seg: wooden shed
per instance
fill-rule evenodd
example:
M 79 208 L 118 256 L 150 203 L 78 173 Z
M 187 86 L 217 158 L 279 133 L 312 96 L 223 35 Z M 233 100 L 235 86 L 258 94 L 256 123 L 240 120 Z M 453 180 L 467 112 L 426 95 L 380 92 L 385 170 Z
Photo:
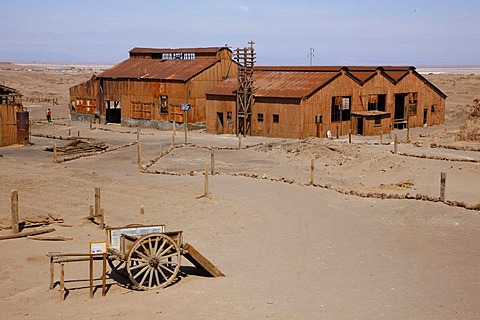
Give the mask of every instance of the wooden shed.
M 325 67 L 255 67 L 253 84 L 254 88 L 254 104 L 252 110 L 251 135 L 298 138 L 317 136 L 326 137 L 328 131 L 333 135 L 345 135 L 350 132 L 361 135 L 374 135 L 388 132 L 393 128 L 428 126 L 444 123 L 446 95 L 417 72 L 414 67 L 406 66 L 376 67 L 354 67 L 329 66 Z M 207 133 L 235 133 L 238 120 L 236 118 L 236 96 L 237 80 L 230 78 L 207 92 Z
M 158 49 L 146 48 L 134 48 L 129 53 L 129 58 L 86 82 L 70 88 L 70 94 L 74 116 L 80 119 L 96 116 L 100 118 L 102 122 L 156 126 L 159 122 L 172 121 L 183 121 L 184 112 L 179 109 L 182 104 L 188 104 L 192 106 L 188 114 L 188 122 L 206 122 L 206 92 L 231 75 L 235 75 L 237 70 L 236 66 L 232 60 L 232 51 L 226 47 L 210 47 L 208 48 Z
M 21 95 L 15 89 L 1 85 L 0 86 L 0 147 L 16 144 L 23 144 L 28 142 L 28 133 L 29 129 L 28 112 L 23 110 L 21 99 Z

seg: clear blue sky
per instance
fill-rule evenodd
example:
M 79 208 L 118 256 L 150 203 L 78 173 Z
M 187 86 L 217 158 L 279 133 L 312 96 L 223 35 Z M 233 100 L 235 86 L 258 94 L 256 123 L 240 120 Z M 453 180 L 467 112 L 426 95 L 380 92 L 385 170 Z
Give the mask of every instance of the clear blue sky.
M 247 46 L 250 40 L 255 41 L 258 65 L 309 65 L 309 49 L 314 47 L 313 65 L 480 65 L 480 0 L 326 0 L 322 1 L 304 0 L 258 0 L 83 0 L 0 0 L 0 27 L 2 39 L 0 47 L 0 60 L 9 61 L 76 62 L 116 63 L 128 58 L 128 51 L 134 47 L 170 48 L 220 46 L 227 44 L 233 48 Z

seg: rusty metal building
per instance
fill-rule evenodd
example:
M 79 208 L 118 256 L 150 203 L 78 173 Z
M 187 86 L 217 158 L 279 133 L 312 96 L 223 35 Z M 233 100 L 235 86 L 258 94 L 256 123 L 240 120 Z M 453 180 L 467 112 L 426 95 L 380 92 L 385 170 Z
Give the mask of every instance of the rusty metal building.
M 446 95 L 416 71 L 415 67 L 407 66 L 379 67 L 357 66 L 350 67 L 334 66 L 325 67 L 255 67 L 254 78 L 254 100 L 251 129 L 251 135 L 278 137 L 302 138 L 307 137 L 325 137 L 329 131 L 331 135 L 345 135 L 349 133 L 361 135 L 375 135 L 389 132 L 393 128 L 415 127 L 436 125 L 444 123 Z M 207 92 L 207 133 L 235 133 L 237 122 L 236 98 L 237 80 L 232 77 Z
M 29 133 L 29 113 L 23 109 L 20 92 L 12 88 L 0 85 L 0 147 L 16 144 L 24 144 L 28 143 Z
M 228 77 L 237 73 L 236 65 L 232 60 L 232 51 L 226 47 L 209 47 L 207 48 L 157 49 L 147 48 L 134 48 L 129 53 L 129 58 L 106 71 L 81 84 L 70 88 L 70 95 L 72 106 L 72 116 L 74 120 L 87 120 L 96 117 L 103 123 L 107 122 L 120 123 L 127 125 L 156 126 L 160 123 L 174 121 L 183 121 L 184 112 L 179 109 L 182 104 L 188 104 L 192 106 L 188 114 L 188 122 L 206 122 L 206 92 Z

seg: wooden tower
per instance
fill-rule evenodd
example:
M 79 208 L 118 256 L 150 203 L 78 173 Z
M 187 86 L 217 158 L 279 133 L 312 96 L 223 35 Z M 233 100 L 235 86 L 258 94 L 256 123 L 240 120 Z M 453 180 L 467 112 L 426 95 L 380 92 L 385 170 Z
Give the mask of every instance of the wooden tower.
M 237 126 L 236 131 L 237 135 L 241 135 L 245 136 L 251 134 L 252 108 L 254 103 L 253 92 L 253 69 L 255 61 L 255 55 L 253 46 L 254 42 L 250 41 L 250 47 L 246 47 L 242 49 L 237 48 L 235 54 L 235 58 L 238 65 L 238 73 L 237 77 L 238 81 L 238 85 L 236 93 L 236 114 L 237 120 L 236 122 Z

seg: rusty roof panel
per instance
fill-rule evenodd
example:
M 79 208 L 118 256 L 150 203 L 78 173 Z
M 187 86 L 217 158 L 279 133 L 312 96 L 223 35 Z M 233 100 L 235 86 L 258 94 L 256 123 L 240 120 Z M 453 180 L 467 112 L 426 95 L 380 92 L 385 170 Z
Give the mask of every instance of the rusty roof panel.
M 255 71 L 254 76 L 254 95 L 257 97 L 269 97 L 292 98 L 302 98 L 307 96 L 333 79 L 339 72 L 311 72 L 259 71 Z M 212 95 L 234 95 L 237 87 L 237 78 L 229 78 L 214 88 L 208 91 L 207 94 Z
M 127 59 L 101 74 L 97 77 L 106 78 L 141 79 L 160 80 L 186 81 L 205 70 L 214 65 L 218 61 L 213 59 L 189 60 L 179 60 L 175 59 L 171 60 L 147 59 Z

